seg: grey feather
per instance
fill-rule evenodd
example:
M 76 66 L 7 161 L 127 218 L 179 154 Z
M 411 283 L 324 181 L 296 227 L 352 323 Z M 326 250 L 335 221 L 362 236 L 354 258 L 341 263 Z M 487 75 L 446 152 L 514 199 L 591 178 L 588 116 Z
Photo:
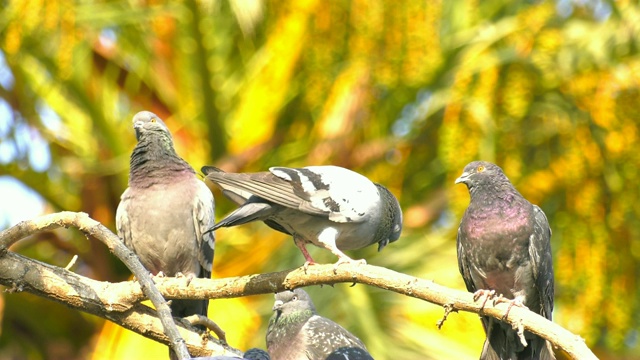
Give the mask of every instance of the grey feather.
M 196 175 L 194 170 L 182 159 L 175 152 L 170 132 L 162 120 L 152 113 L 144 111 L 135 115 L 133 121 L 138 143 L 131 154 L 129 181 L 129 187 L 124 191 L 116 215 L 116 223 L 118 234 L 124 242 L 140 259 L 145 268 L 154 274 L 161 272 L 168 276 L 175 276 L 178 272 L 188 277 L 209 278 L 211 274 L 215 239 L 212 233 L 206 233 L 214 224 L 214 201 L 211 191 Z M 173 300 L 171 304 L 172 314 L 178 318 L 196 314 L 207 316 L 208 300 Z
M 348 347 L 343 347 L 336 350 L 331 353 L 325 360 L 373 360 L 372 356 L 366 351 L 360 348 L 356 347 L 350 347 L 346 346 Z
M 541 209 L 527 201 L 513 186 L 500 168 L 492 163 L 477 161 L 467 165 L 456 182 L 467 185 L 472 199 L 460 223 L 457 240 L 458 264 L 468 291 L 493 290 L 507 298 L 520 301 L 531 310 L 551 320 L 554 292 L 554 278 L 550 243 L 551 231 L 546 217 Z M 549 344 L 544 339 L 525 331 L 528 347 L 523 346 L 511 326 L 489 317 L 481 317 L 487 336 L 480 359 L 555 359 Z
M 364 344 L 356 337 L 341 326 L 331 320 L 318 315 L 311 299 L 307 293 L 301 289 L 289 290 L 275 294 L 274 314 L 270 320 L 266 336 L 267 349 L 272 359 L 283 360 L 312 359 L 327 359 L 330 355 L 332 359 L 340 359 L 340 354 L 350 354 L 349 359 L 373 359 L 368 353 Z
M 296 243 L 309 262 L 313 262 L 302 246 L 310 243 L 331 251 L 343 261 L 352 260 L 341 251 L 361 248 L 378 243 L 378 251 L 399 238 L 402 228 L 402 212 L 396 198 L 383 185 L 375 184 L 365 177 L 350 170 L 334 166 L 311 166 L 303 168 L 272 167 L 269 172 L 249 173 L 227 173 L 214 167 L 202 167 L 207 179 L 218 185 L 226 196 L 241 206 L 218 223 L 214 229 L 239 225 L 258 220 L 262 221 L 274 229 L 293 236 Z

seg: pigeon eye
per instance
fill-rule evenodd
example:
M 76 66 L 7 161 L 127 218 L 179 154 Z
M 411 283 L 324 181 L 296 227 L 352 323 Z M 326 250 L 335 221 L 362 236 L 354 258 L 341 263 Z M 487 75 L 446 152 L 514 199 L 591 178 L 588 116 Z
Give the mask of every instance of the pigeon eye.
M 298 296 L 296 295 L 295 294 L 292 298 L 292 301 L 294 301 L 298 300 Z
M 485 169 L 486 168 L 482 165 L 479 165 L 477 168 L 477 172 L 483 172 Z
M 150 121 L 153 123 L 156 123 L 157 122 L 156 118 L 152 118 Z

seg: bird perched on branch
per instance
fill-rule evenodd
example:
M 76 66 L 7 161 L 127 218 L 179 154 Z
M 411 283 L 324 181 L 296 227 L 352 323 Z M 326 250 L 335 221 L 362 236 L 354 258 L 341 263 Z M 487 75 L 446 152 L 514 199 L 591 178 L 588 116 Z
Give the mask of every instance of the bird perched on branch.
M 144 267 L 155 275 L 162 273 L 168 276 L 185 276 L 188 281 L 196 277 L 209 278 L 211 274 L 215 240 L 213 233 L 206 233 L 214 224 L 214 199 L 210 190 L 196 175 L 192 167 L 176 154 L 170 132 L 161 119 L 151 112 L 143 111 L 136 114 L 133 119 L 133 125 L 138 142 L 132 153 L 130 160 L 129 186 L 121 196 L 121 201 L 117 209 L 116 220 L 117 232 L 124 242 L 139 258 Z M 196 314 L 207 316 L 208 300 L 182 300 L 174 299 L 170 305 L 173 316 L 184 317 Z
M 468 290 L 475 293 L 476 299 L 485 295 L 485 301 L 493 296 L 495 302 L 508 302 L 510 306 L 523 306 L 551 320 L 554 301 L 554 278 L 550 243 L 551 231 L 547 218 L 542 210 L 525 199 L 513 186 L 500 167 L 488 162 L 476 161 L 467 165 L 455 183 L 464 183 L 468 188 L 470 195 L 470 203 L 460 223 L 457 239 L 458 265 Z M 555 359 L 551 346 L 543 339 L 529 332 L 519 334 L 508 324 L 489 317 L 481 317 L 487 336 L 480 359 Z
M 262 221 L 275 230 L 292 235 L 295 243 L 306 259 L 305 265 L 315 263 L 305 247 L 309 243 L 329 250 L 339 258 L 336 267 L 343 262 L 354 262 L 342 251 L 362 248 L 378 242 L 378 251 L 382 250 L 388 243 L 396 241 L 399 237 L 402 229 L 402 212 L 395 196 L 386 187 L 374 183 L 365 177 L 348 169 L 335 166 L 312 166 L 301 168 L 271 167 L 268 172 L 248 173 L 227 173 L 215 167 L 205 166 L 202 170 L 207 179 L 217 184 L 228 198 L 241 206 L 218 223 L 213 229 L 235 226 L 258 220 Z
M 366 349 L 365 345 L 356 337 L 341 326 L 331 320 L 318 315 L 311 299 L 303 289 L 296 289 L 292 291 L 288 290 L 276 294 L 273 308 L 274 314 L 270 320 L 266 336 L 267 349 L 272 359 L 277 360 L 298 360 L 302 359 L 319 360 L 332 359 L 369 360 L 373 359 Z

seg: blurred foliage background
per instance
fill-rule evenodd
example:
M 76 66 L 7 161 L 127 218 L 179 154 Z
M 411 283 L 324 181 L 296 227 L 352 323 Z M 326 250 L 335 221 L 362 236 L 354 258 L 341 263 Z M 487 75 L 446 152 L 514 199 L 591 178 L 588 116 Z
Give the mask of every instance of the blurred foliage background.
M 640 88 L 640 8 L 635 2 L 594 0 L 523 1 L 487 0 L 426 1 L 340 0 L 121 1 L 3 0 L 0 19 L 0 228 L 37 214 L 66 210 L 86 212 L 114 230 L 114 212 L 127 182 L 129 154 L 136 143 L 130 118 L 139 110 L 150 110 L 162 117 L 173 132 L 178 153 L 197 169 L 210 163 L 229 171 L 260 171 L 274 165 L 334 164 L 354 169 L 389 187 L 399 198 L 405 213 L 405 230 L 401 239 L 378 254 L 373 247 L 349 253 L 355 258 L 464 290 L 457 266 L 454 241 L 459 220 L 469 201 L 466 188 L 452 185 L 466 163 L 479 158 L 498 163 L 525 197 L 544 208 L 552 226 L 556 279 L 555 322 L 582 336 L 601 359 L 640 359 L 640 185 L 639 118 Z M 475 359 L 479 354 L 484 336 L 477 315 L 453 314 L 440 332 L 434 325 L 444 312 L 437 306 L 365 286 L 340 285 L 309 289 L 320 312 L 359 335 L 377 359 Z M 30 295 L 0 294 L 0 359 L 113 359 L 166 357 L 166 348 L 112 324 Z M 222 277 L 282 270 L 302 265 L 304 259 L 289 238 L 258 223 L 218 232 L 213 276 Z M 99 280 L 122 281 L 131 275 L 104 246 L 71 230 L 59 230 L 23 241 L 11 250 L 63 267 L 75 253 L 81 258 L 73 270 Z M 271 295 L 210 302 L 210 316 L 226 330 L 232 347 L 265 347 L 264 334 L 273 299 Z M 218 218 L 235 208 L 216 192 Z M 319 263 L 336 261 L 327 251 L 310 249 Z

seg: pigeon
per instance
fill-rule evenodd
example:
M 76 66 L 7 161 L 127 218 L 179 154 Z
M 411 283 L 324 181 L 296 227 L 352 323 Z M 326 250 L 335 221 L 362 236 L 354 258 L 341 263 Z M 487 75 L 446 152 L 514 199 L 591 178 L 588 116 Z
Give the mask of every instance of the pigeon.
M 311 244 L 327 249 L 339 258 L 337 265 L 347 262 L 355 262 L 342 251 L 357 249 L 378 243 L 378 251 L 382 250 L 388 243 L 398 240 L 402 229 L 402 212 L 397 199 L 386 187 L 372 182 L 364 176 L 350 170 L 335 166 L 310 166 L 302 168 L 270 167 L 269 172 L 247 173 L 228 173 L 211 166 L 201 168 L 207 179 L 218 185 L 229 199 L 241 206 L 214 226 L 213 230 L 223 227 L 231 227 L 259 220 L 276 230 L 293 236 L 295 244 L 301 251 L 306 260 L 305 267 L 314 262 L 305 246 Z
M 176 154 L 170 132 L 161 119 L 156 115 L 146 110 L 136 114 L 133 119 L 133 125 L 138 142 L 132 153 L 130 160 L 129 186 L 122 195 L 116 214 L 116 225 L 118 234 L 123 240 L 126 246 L 136 254 L 145 268 L 156 276 L 161 273 L 167 276 L 186 276 L 188 281 L 196 277 L 209 278 L 211 274 L 215 239 L 213 233 L 205 232 L 214 226 L 214 198 L 206 184 L 198 178 L 192 167 Z M 173 317 L 184 317 L 196 314 L 207 316 L 208 300 L 185 300 L 173 299 L 170 304 Z
M 523 306 L 551 320 L 554 301 L 554 277 L 550 244 L 551 230 L 545 214 L 539 207 L 530 203 L 515 189 L 500 167 L 489 162 L 475 161 L 467 165 L 455 183 L 464 183 L 468 188 L 470 195 L 470 203 L 460 223 L 457 238 L 458 265 L 468 291 L 475 293 L 475 298 L 486 296 L 485 301 L 491 297 L 496 301 L 509 302 L 509 310 L 514 305 Z M 516 331 L 508 324 L 484 315 L 481 319 L 487 336 L 480 359 L 555 359 L 552 349 L 547 341 L 529 332 L 524 332 L 525 341 L 521 341 Z
M 266 337 L 267 350 L 273 360 L 297 360 L 302 359 L 321 360 L 330 359 L 372 360 L 363 343 L 356 337 L 339 325 L 331 320 L 318 315 L 311 299 L 303 289 L 296 289 L 292 291 L 288 290 L 275 294 L 275 302 L 273 308 L 274 314 L 269 322 Z M 345 357 L 344 353 L 354 357 Z

